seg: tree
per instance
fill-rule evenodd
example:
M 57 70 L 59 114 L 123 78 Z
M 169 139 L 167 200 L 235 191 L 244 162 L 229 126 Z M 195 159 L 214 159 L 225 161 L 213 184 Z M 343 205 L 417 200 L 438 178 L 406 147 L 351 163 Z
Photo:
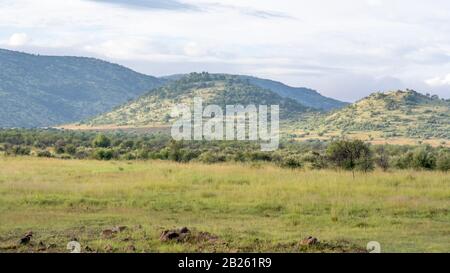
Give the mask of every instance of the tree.
M 390 166 L 389 159 L 389 154 L 385 147 L 386 146 L 379 146 L 376 150 L 377 156 L 375 160 L 376 164 L 384 171 L 386 171 L 388 170 Z
M 93 148 L 94 147 L 101 148 L 107 148 L 111 146 L 111 140 L 109 138 L 102 134 L 100 134 L 96 136 L 92 143 Z
M 369 145 L 359 140 L 348 141 L 346 140 L 341 140 L 331 143 L 327 148 L 327 156 L 330 161 L 336 166 L 343 169 L 352 171 L 354 177 L 354 171 L 359 170 L 367 172 L 373 169 L 373 155 Z
M 435 169 L 436 165 L 436 158 L 432 151 L 431 152 L 431 147 L 427 146 L 428 147 L 421 148 L 415 151 L 413 155 L 412 162 L 412 167 L 416 168 L 417 169 L 428 169 L 430 170 Z
M 438 157 L 436 163 L 436 167 L 438 170 L 446 172 L 450 170 L 450 152 L 441 152 Z

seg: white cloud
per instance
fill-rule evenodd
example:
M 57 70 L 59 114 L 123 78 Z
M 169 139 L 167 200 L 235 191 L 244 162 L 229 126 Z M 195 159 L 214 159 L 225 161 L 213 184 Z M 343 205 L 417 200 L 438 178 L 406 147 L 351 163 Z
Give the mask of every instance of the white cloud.
M 28 43 L 30 39 L 26 33 L 13 33 L 15 34 L 11 35 L 9 39 L 7 44 L 10 46 L 15 47 L 22 46 Z
M 156 75 L 206 70 L 217 72 L 252 74 L 277 79 L 291 84 L 316 88 L 322 93 L 339 98 L 356 100 L 375 87 L 394 86 L 397 81 L 389 81 L 389 85 L 381 84 L 377 79 L 396 78 L 408 88 L 427 87 L 429 92 L 440 90 L 437 85 L 425 83 L 438 75 L 443 75 L 450 71 L 450 0 L 434 0 L 433 4 L 419 0 L 340 0 L 246 0 L 170 0 L 193 8 L 140 8 L 100 3 L 107 1 L 65 0 L 1 0 L 0 5 L 0 43 L 5 46 L 16 47 L 41 54 L 87 55 L 125 64 L 142 72 Z M 33 34 L 33 40 L 18 36 L 11 40 L 11 33 Z M 135 1 L 146 5 L 151 1 Z M 110 2 L 126 2 L 120 0 Z
M 432 87 L 439 87 L 446 86 L 450 86 L 450 73 L 445 76 L 441 77 L 436 77 L 426 80 L 425 83 Z

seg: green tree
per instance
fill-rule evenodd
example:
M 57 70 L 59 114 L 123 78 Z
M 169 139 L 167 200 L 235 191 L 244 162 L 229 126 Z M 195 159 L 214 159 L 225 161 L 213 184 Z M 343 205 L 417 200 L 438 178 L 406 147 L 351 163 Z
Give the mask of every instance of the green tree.
M 446 151 L 448 152 L 441 152 L 437 158 L 436 164 L 436 168 L 439 170 L 444 171 L 446 172 L 450 170 L 450 152 Z
M 430 170 L 435 169 L 436 165 L 436 158 L 431 149 L 431 147 L 427 146 L 428 147 L 420 148 L 414 152 L 412 160 L 412 167 L 416 168 L 417 169 L 428 169 Z
M 107 148 L 111 146 L 111 140 L 109 138 L 102 134 L 100 134 L 96 136 L 92 143 L 93 148 L 94 147 L 101 148 Z
M 360 170 L 366 172 L 372 170 L 374 166 L 373 161 L 373 155 L 369 145 L 359 140 L 348 141 L 346 140 L 341 140 L 331 143 L 327 148 L 327 156 L 330 161 L 336 166 L 343 169 L 352 171 L 354 177 L 354 170 Z
M 377 156 L 375 160 L 376 164 L 384 171 L 386 171 L 389 169 L 390 165 L 389 159 L 390 157 L 388 152 L 385 146 L 378 146 L 376 150 Z

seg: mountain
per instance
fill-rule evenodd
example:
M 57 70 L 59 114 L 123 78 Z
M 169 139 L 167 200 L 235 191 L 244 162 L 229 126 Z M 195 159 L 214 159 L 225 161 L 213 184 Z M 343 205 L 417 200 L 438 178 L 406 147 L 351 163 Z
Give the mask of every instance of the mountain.
M 323 96 L 315 90 L 302 87 L 292 87 L 276 81 L 249 76 L 245 75 L 232 75 L 222 74 L 225 76 L 236 77 L 244 80 L 248 80 L 250 84 L 252 84 L 261 88 L 270 90 L 285 98 L 290 98 L 295 100 L 301 104 L 316 109 L 328 111 L 345 107 L 348 103 L 337 100 Z M 162 79 L 167 80 L 178 80 L 184 76 L 182 73 L 173 75 L 162 77 Z
M 162 85 L 165 81 L 157 78 L 141 74 L 119 65 L 92 58 L 78 57 L 65 57 L 33 55 L 9 50 L 0 49 L 0 127 L 41 127 L 76 121 L 110 110 L 114 107 L 137 97 L 151 89 Z
M 202 97 L 204 106 L 212 104 L 218 105 L 225 109 L 225 105 L 233 105 L 238 104 L 246 106 L 250 104 L 261 105 L 272 105 L 276 104 L 280 106 L 280 117 L 283 119 L 289 119 L 294 118 L 305 112 L 310 112 L 312 109 L 303 105 L 292 99 L 283 97 L 270 90 L 261 88 L 238 76 L 219 74 L 211 74 L 205 72 L 201 73 L 192 73 L 172 81 L 161 87 L 152 90 L 146 94 L 135 100 L 116 108 L 112 111 L 89 120 L 83 123 L 91 125 L 146 126 L 144 125 L 167 124 L 175 118 L 170 116 L 172 108 L 177 104 L 183 103 L 187 105 L 192 105 L 193 97 Z
M 269 89 L 283 97 L 291 98 L 306 106 L 318 109 L 327 111 L 341 108 L 349 104 L 348 103 L 337 100 L 323 96 L 315 90 L 301 87 L 292 87 L 276 81 L 265 79 L 258 78 L 250 76 L 242 76 L 242 78 L 248 79 L 250 83 L 258 86 L 262 88 Z
M 305 131 L 310 130 L 321 131 L 321 134 L 330 134 L 338 132 L 343 133 L 351 133 L 355 134 L 363 132 L 369 133 L 373 136 L 377 135 L 385 138 L 400 137 L 428 139 L 432 138 L 439 139 L 450 139 L 450 101 L 440 99 L 436 96 L 427 96 L 412 90 L 399 90 L 385 93 L 374 93 L 367 97 L 351 105 L 319 118 L 317 116 L 305 122 Z

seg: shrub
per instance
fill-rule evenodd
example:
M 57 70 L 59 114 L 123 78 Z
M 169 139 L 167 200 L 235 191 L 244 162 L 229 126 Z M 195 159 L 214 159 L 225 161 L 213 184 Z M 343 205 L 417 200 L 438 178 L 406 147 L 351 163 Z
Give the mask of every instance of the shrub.
M 430 150 L 429 147 L 425 147 L 427 148 L 421 148 L 415 151 L 413 155 L 412 162 L 412 167 L 416 168 L 417 169 L 428 169 L 430 170 L 435 169 L 436 165 L 436 159 L 434 155 Z
M 98 160 L 110 160 L 114 158 L 115 158 L 115 154 L 113 150 L 111 149 L 100 148 L 100 149 L 95 150 L 95 151 L 93 154 L 93 158 L 97 159 Z
M 341 140 L 342 141 L 337 141 L 330 144 L 327 149 L 327 155 L 328 159 L 332 162 L 338 167 L 346 170 L 350 170 L 354 171 L 355 169 L 360 170 L 367 172 L 373 169 L 373 157 L 372 152 L 369 145 L 359 140 L 355 140 L 351 141 Z
M 385 147 L 383 146 L 379 146 L 376 150 L 377 156 L 375 160 L 375 162 L 383 171 L 387 171 L 388 170 L 390 166 L 389 159 L 389 154 Z
M 49 158 L 53 157 L 51 153 L 52 152 L 50 152 L 46 150 L 42 150 L 40 151 L 39 151 L 36 153 L 37 157 L 45 157 Z
M 215 152 L 211 151 L 207 151 L 207 152 L 202 153 L 198 158 L 201 162 L 210 164 L 214 163 L 225 162 L 226 160 L 226 156 L 220 153 Z
M 28 147 L 19 145 L 15 145 L 7 149 L 6 152 L 7 155 L 30 155 L 31 151 L 32 150 Z
M 96 136 L 92 143 L 92 146 L 96 148 L 107 148 L 111 146 L 111 141 L 109 138 L 102 134 L 100 134 Z
M 441 152 L 438 156 L 436 162 L 436 168 L 441 171 L 445 171 L 446 172 L 450 170 L 450 152 Z
M 298 156 L 294 155 L 288 155 L 287 157 L 283 158 L 283 159 L 280 164 L 281 167 L 294 169 L 297 168 L 301 168 L 302 166 L 302 162 L 300 158 Z

